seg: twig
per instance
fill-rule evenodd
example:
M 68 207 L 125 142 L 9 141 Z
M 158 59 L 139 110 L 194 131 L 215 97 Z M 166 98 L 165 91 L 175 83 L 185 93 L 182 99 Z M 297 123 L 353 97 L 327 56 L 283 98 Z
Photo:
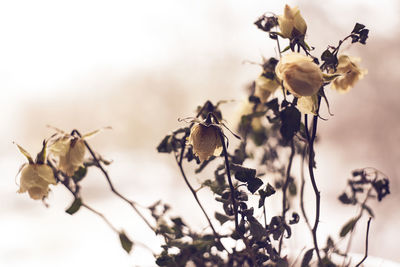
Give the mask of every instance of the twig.
M 197 203 L 200 208 L 205 216 L 209 224 L 209 225 L 213 232 L 215 236 L 215 237 L 219 239 L 219 236 L 214 227 L 208 215 L 202 205 L 198 197 L 196 192 L 189 182 L 183 168 L 182 162 L 183 156 L 185 149 L 185 145 L 183 140 L 180 159 L 176 159 L 177 165 L 178 165 L 181 172 L 183 178 L 186 184 L 191 192 Z M 185 140 L 185 139 L 186 138 L 182 139 Z
M 360 266 L 366 259 L 368 256 L 368 238 L 369 234 L 370 224 L 372 217 L 370 217 L 367 224 L 366 238 L 365 245 L 365 255 L 363 259 L 354 267 L 356 267 Z
M 56 178 L 59 181 L 67 188 L 69 192 L 73 195 L 74 199 L 76 199 L 80 198 L 79 195 L 78 191 L 72 189 L 69 184 L 68 176 L 60 172 L 58 172 L 50 160 L 47 160 L 47 164 L 52 168 Z M 120 232 L 104 215 L 96 210 L 85 203 L 83 203 L 81 198 L 81 206 L 84 207 L 98 216 L 103 219 L 104 222 L 115 232 L 119 234 Z M 63 180 L 60 179 L 59 174 L 60 174 L 65 177 L 64 178 Z
M 101 213 L 84 203 L 82 203 L 81 206 L 84 207 L 89 210 L 93 213 L 100 217 L 114 232 L 119 233 L 121 232 L 117 230 L 115 226 L 113 226 L 109 220 Z
M 360 205 L 360 211 L 356 217 L 355 218 L 357 219 L 350 233 L 350 235 L 344 256 L 342 267 L 343 265 L 344 267 L 345 261 L 350 250 L 353 237 L 354 230 L 356 225 L 357 224 L 359 219 L 361 218 L 363 214 L 365 209 L 363 208 L 370 197 L 370 192 L 372 191 L 373 187 L 371 186 L 368 190 L 366 194 L 366 196 L 362 203 Z
M 287 206 L 287 188 L 289 184 L 290 179 L 290 175 L 293 159 L 295 152 L 294 142 L 293 139 L 290 142 L 291 153 L 290 153 L 288 165 L 287 167 L 285 181 L 282 188 L 283 197 L 282 198 L 282 219 L 284 223 L 286 223 L 285 221 L 286 213 L 289 208 Z M 280 239 L 278 252 L 280 256 L 281 251 L 284 233 L 282 233 L 281 239 Z
M 107 172 L 103 167 L 101 163 L 89 145 L 86 141 L 87 140 L 83 140 L 85 145 L 92 157 L 96 164 L 96 165 L 101 171 L 104 175 L 107 181 L 112 192 L 120 198 L 129 204 L 134 210 L 150 229 L 154 232 L 156 232 L 156 230 L 144 216 L 138 209 L 136 206 L 136 202 L 133 201 L 128 199 L 116 190 Z M 80 137 L 82 136 L 81 135 L 77 130 L 73 130 L 71 134 L 75 133 Z

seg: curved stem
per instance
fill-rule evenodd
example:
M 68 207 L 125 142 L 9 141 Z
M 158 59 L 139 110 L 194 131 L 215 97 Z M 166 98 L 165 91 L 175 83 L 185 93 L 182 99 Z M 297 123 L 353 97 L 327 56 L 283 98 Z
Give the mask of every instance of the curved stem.
M 318 116 L 314 116 L 313 119 L 312 129 L 311 136 L 308 131 L 307 124 L 305 128 L 307 137 L 309 137 L 309 145 L 308 164 L 308 168 L 310 177 L 316 200 L 316 211 L 314 224 L 312 230 L 312 234 L 314 246 L 318 259 L 320 265 L 322 265 L 322 260 L 319 251 L 317 236 L 317 230 L 319 222 L 320 212 L 320 193 L 317 186 L 314 174 L 314 160 L 315 156 L 314 149 L 314 142 L 316 137 L 318 118 Z M 318 100 L 318 108 L 321 102 L 321 98 L 319 95 Z M 318 114 L 319 107 L 316 113 Z M 306 124 L 307 122 L 307 116 L 306 119 Z
M 107 181 L 112 192 L 131 206 L 138 215 L 153 232 L 156 232 L 156 230 L 144 216 L 138 209 L 136 206 L 136 202 L 130 200 L 117 191 L 114 186 L 107 172 L 103 167 L 100 161 L 97 157 L 94 152 L 86 141 L 87 140 L 83 140 L 85 145 L 92 157 L 96 164 L 96 165 L 101 171 L 104 175 Z M 82 136 L 81 135 L 77 130 L 73 130 L 71 134 L 75 133 L 80 137 Z
M 183 142 L 179 161 L 176 157 L 177 162 L 183 178 L 186 184 L 191 192 L 197 203 L 200 208 L 205 216 L 209 224 L 209 225 L 213 232 L 215 236 L 215 237 L 219 239 L 219 236 L 214 227 L 209 217 L 198 198 L 197 193 L 194 189 L 189 182 L 185 173 L 183 167 L 182 161 L 185 149 L 185 146 L 184 141 Z

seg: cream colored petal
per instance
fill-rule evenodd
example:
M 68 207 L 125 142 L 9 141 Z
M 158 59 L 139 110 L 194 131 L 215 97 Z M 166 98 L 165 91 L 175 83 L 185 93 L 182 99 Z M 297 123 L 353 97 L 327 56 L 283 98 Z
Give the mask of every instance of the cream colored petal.
M 66 136 L 64 136 L 55 141 L 49 148 L 50 152 L 51 153 L 56 156 L 65 155 L 68 151 L 70 143 L 71 138 Z
M 19 193 L 23 193 L 30 190 L 32 188 L 36 187 L 40 188 L 44 190 L 47 190 L 49 183 L 40 176 L 39 173 L 43 174 L 43 170 L 39 170 L 42 165 L 32 164 L 30 164 L 25 166 L 21 172 L 20 185 Z
M 42 199 L 47 196 L 49 190 L 48 189 L 48 188 L 37 187 L 33 187 L 29 189 L 28 190 L 29 195 L 32 199 L 37 200 L 38 200 Z
M 47 165 L 35 165 L 37 166 L 36 169 L 38 176 L 40 177 L 49 184 L 51 184 L 55 185 L 56 183 L 56 179 L 55 179 L 53 171 L 51 167 Z
M 297 107 L 302 113 L 316 115 L 316 111 L 318 107 L 318 95 L 316 94 L 312 96 L 308 96 L 300 97 L 298 100 Z
M 290 38 L 293 30 L 293 21 L 280 16 L 278 18 L 278 22 L 281 33 L 284 38 Z
M 300 34 L 304 35 L 306 33 L 307 29 L 307 25 L 304 19 L 300 14 L 300 12 L 298 12 L 295 17 L 294 20 L 293 24 L 296 29 Z

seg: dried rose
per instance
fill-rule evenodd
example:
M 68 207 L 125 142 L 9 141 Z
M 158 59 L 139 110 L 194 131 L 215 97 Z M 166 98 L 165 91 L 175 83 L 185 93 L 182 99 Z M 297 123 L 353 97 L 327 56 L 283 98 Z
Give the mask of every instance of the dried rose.
M 340 55 L 338 58 L 338 63 L 337 70 L 334 74 L 339 74 L 341 75 L 335 78 L 331 84 L 331 88 L 336 90 L 342 93 L 346 93 L 354 86 L 357 81 L 363 78 L 366 73 L 367 75 L 367 70 L 360 68 L 358 64 L 360 60 L 359 58 L 356 58 L 345 55 Z
M 283 81 L 283 84 L 286 89 L 296 97 L 307 96 L 311 96 L 317 93 L 323 84 L 323 75 L 319 67 L 313 61 L 310 57 L 305 56 L 298 53 L 291 53 L 283 56 L 280 60 L 275 69 L 276 74 L 279 79 Z
M 212 156 L 219 156 L 222 151 L 222 145 L 220 137 L 220 130 L 217 126 L 211 125 L 207 125 L 200 123 L 196 123 L 191 129 L 189 139 L 189 143 L 193 148 L 194 154 L 198 156 L 201 162 L 207 159 Z

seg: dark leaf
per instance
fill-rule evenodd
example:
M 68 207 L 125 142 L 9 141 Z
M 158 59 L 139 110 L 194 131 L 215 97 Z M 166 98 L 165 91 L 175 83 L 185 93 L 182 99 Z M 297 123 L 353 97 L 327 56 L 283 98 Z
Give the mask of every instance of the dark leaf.
M 268 108 L 272 110 L 275 115 L 279 114 L 279 105 L 278 100 L 279 99 L 275 98 L 271 100 L 265 104 Z
M 359 42 L 362 44 L 366 44 L 366 40 L 368 39 L 369 30 L 367 29 L 363 29 L 360 33 L 360 38 Z
M 66 211 L 66 213 L 70 214 L 71 215 L 72 215 L 77 212 L 80 208 L 82 204 L 82 202 L 80 198 L 75 198 L 75 199 L 71 205 Z
M 120 232 L 122 233 L 119 233 L 119 236 L 121 244 L 124 250 L 128 253 L 130 253 L 131 249 L 132 249 L 133 243 L 126 235 L 124 232 Z
M 300 218 L 301 217 L 297 214 L 299 213 L 293 212 L 292 214 L 292 218 L 289 222 L 289 224 L 297 224 L 299 222 Z
M 240 181 L 243 182 L 248 182 L 248 180 L 255 178 L 256 172 L 256 170 L 254 169 L 244 167 L 240 165 L 235 164 L 231 164 L 232 171 L 235 173 L 235 178 Z
M 340 232 L 340 237 L 345 237 L 349 232 L 353 230 L 355 226 L 359 219 L 360 218 L 354 218 L 352 219 L 343 226 Z
M 322 54 L 321 56 L 321 60 L 324 61 L 330 61 L 334 55 L 328 50 L 330 49 L 326 49 Z
M 156 264 L 159 266 L 174 266 L 174 262 L 173 258 L 169 255 L 168 256 L 167 252 L 163 252 L 156 260 Z
M 171 146 L 171 142 L 172 136 L 170 135 L 166 135 L 161 142 L 157 147 L 157 151 L 160 153 L 170 153 L 173 149 L 172 144 Z
M 295 134 L 300 128 L 301 114 L 297 108 L 293 106 L 289 106 L 287 107 L 281 111 L 280 116 L 282 123 L 280 130 L 280 132 L 284 140 L 287 142 L 291 140 Z
M 350 199 L 346 193 L 345 192 L 341 194 L 338 199 L 339 199 L 341 203 L 346 204 L 354 204 L 354 201 Z
M 175 217 L 177 218 L 171 218 L 171 221 L 174 222 L 175 225 L 179 227 L 186 226 L 185 224 L 180 217 Z
M 313 253 L 314 249 L 309 249 L 304 255 L 301 265 L 301 267 L 307 267 L 311 266 L 309 264 L 312 259 L 313 255 Z
M 383 178 L 375 181 L 374 180 L 372 184 L 375 190 L 378 195 L 378 201 L 381 201 L 386 195 L 390 194 L 389 184 L 389 180 L 387 178 Z
M 248 190 L 253 194 L 260 188 L 263 184 L 262 180 L 258 178 L 256 178 L 248 180 L 247 185 Z
M 76 171 L 75 172 L 73 176 L 72 177 L 72 178 L 76 184 L 77 183 L 80 181 L 86 176 L 87 172 L 87 168 L 85 167 L 78 167 L 80 168 Z
M 358 23 L 356 23 L 351 33 L 356 33 L 356 34 L 360 32 L 361 30 L 365 28 L 365 25 Z
M 262 239 L 262 237 L 266 234 L 266 230 L 265 229 L 258 220 L 251 216 L 251 217 L 248 218 L 248 221 L 250 225 L 250 232 L 254 239 L 254 240 L 258 241 Z
M 215 212 L 215 217 L 220 223 L 222 225 L 226 222 L 230 220 L 231 220 L 231 218 L 225 215 L 218 212 Z

